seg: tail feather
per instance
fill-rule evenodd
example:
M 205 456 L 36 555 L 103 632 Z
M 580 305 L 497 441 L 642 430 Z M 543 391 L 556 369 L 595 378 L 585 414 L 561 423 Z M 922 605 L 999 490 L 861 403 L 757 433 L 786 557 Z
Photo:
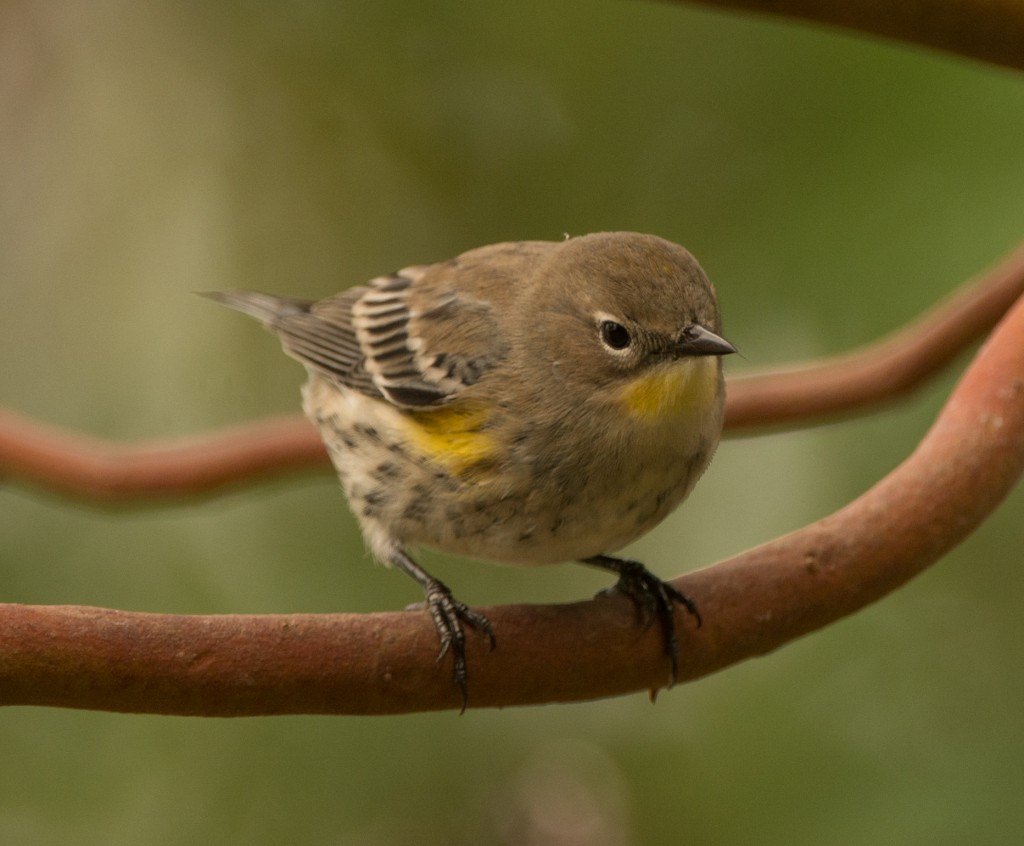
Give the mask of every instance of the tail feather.
M 225 291 L 195 292 L 199 295 L 215 301 L 253 317 L 269 327 L 273 327 L 284 317 L 308 313 L 313 303 L 310 301 L 277 296 L 254 291 L 236 290 Z

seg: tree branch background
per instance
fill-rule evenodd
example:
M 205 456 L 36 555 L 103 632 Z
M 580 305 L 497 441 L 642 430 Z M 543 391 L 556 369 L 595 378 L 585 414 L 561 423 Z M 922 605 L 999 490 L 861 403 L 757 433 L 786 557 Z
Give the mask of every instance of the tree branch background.
M 1017 243 L 1024 217 L 1024 81 L 1004 71 L 834 32 L 671 6 L 631 4 L 525 5 L 505 19 L 487 10 L 358 3 L 342 10 L 108 3 L 85 12 L 70 4 L 8 4 L 0 14 L 5 120 L 0 129 L 0 280 L 8 307 L 0 310 L 2 403 L 51 422 L 118 439 L 184 434 L 295 409 L 301 373 L 267 336 L 188 295 L 191 289 L 242 285 L 302 295 L 326 293 L 394 267 L 496 240 L 618 227 L 655 231 L 693 248 L 718 284 L 729 331 L 747 357 L 729 372 L 846 351 L 903 324 Z M 683 827 L 698 842 L 875 842 L 881 837 L 955 843 L 1019 829 L 1022 673 L 1019 560 L 1024 538 L 1020 491 L 961 548 L 897 595 L 784 651 L 647 703 L 641 696 L 583 706 L 353 721 L 318 718 L 209 722 L 18 709 L 1 714 L 0 834 L 9 842 L 49 842 L 73 832 L 77 842 L 251 842 L 281 833 L 302 841 L 517 842 L 500 832 L 544 825 L 542 796 L 558 796 L 562 824 L 587 816 L 607 842 L 666 842 Z M 286 479 L 186 507 L 101 511 L 14 486 L 0 491 L 0 600 L 190 613 L 363 611 L 395 609 L 416 598 L 404 579 L 371 566 L 332 478 Z M 956 376 L 953 371 L 891 410 L 824 428 L 727 442 L 688 506 L 631 551 L 665 576 L 724 557 L 827 514 L 885 475 L 920 439 Z M 590 596 L 605 580 L 576 566 L 524 572 L 434 558 L 429 563 L 471 603 L 572 601 Z

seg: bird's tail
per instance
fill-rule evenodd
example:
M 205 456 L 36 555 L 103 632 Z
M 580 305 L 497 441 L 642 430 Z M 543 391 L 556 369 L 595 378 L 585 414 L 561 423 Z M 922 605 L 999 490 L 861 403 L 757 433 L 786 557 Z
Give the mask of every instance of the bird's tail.
M 269 327 L 273 327 L 284 317 L 308 313 L 312 304 L 310 301 L 288 298 L 253 291 L 237 290 L 228 291 L 196 292 L 198 294 L 253 317 Z

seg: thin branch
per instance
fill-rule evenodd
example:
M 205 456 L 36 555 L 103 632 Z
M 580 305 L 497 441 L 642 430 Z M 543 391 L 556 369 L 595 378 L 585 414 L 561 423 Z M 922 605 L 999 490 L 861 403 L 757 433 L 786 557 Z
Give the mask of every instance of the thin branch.
M 137 504 L 146 498 L 191 497 L 213 493 L 272 474 L 330 466 L 316 431 L 301 416 L 277 417 L 185 439 L 118 444 L 47 425 L 0 408 L 0 473 L 93 502 Z M 810 422 L 824 415 L 863 409 L 918 387 L 991 329 L 1024 289 L 1024 245 L 997 266 L 970 283 L 918 321 L 880 343 L 837 358 L 806 364 L 804 368 L 729 379 L 726 430 Z
M 691 0 L 702 5 L 762 13 L 829 24 L 907 43 L 916 44 L 1015 69 L 1024 69 L 1024 4 L 1017 0 L 903 0 L 897 2 L 881 2 L 874 0 Z
M 181 439 L 160 439 L 129 444 L 120 444 L 32 420 L 10 410 L 0 409 L 0 474 L 12 476 L 64 494 L 99 502 L 132 502 L 142 498 L 195 496 L 235 486 L 272 474 L 330 465 L 321 440 L 311 424 L 301 415 L 275 417 Z
M 424 612 L 361 615 L 171 616 L 87 608 L 0 605 L 0 703 L 175 714 L 224 716 L 293 713 L 379 714 L 457 708 L 460 700 L 445 665 L 435 663 L 436 634 Z M 1024 299 L 1020 300 L 982 348 L 919 447 L 896 470 L 851 504 L 817 523 L 714 566 L 677 579 L 676 584 L 699 603 L 706 623 L 698 631 L 681 611 L 676 620 L 683 632 L 679 677 L 690 681 L 739 661 L 769 651 L 871 603 L 916 575 L 969 534 L 1013 487 L 1024 468 Z M 477 638 L 469 645 L 471 708 L 596 699 L 661 686 L 668 672 L 658 631 L 637 626 L 630 603 L 619 596 L 564 606 L 514 606 L 486 609 L 500 640 L 493 653 Z
M 997 265 L 966 284 L 914 322 L 878 342 L 845 355 L 779 371 L 737 377 L 729 380 L 726 426 L 730 431 L 799 422 L 806 423 L 822 417 L 861 409 L 899 397 L 921 386 L 925 381 L 956 359 L 962 352 L 991 329 L 1024 292 L 1024 244 Z

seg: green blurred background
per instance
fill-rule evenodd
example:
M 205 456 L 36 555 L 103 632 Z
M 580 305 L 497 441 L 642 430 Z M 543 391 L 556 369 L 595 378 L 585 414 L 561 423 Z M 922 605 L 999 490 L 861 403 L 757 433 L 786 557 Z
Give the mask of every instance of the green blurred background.
M 850 349 L 899 326 L 1012 247 L 1024 232 L 1024 78 L 1002 70 L 815 28 L 645 2 L 471 3 L 7 2 L 0 7 L 0 403 L 42 419 L 118 440 L 177 435 L 297 409 L 302 372 L 258 326 L 189 293 L 238 286 L 319 297 L 405 264 L 434 260 L 489 242 L 609 229 L 649 230 L 691 247 L 718 285 L 729 336 L 745 355 L 728 360 L 729 373 Z M 313 717 L 205 720 L 15 708 L 0 712 L 0 842 L 14 844 L 756 844 L 1009 843 L 1024 825 L 1024 650 L 1021 629 L 1024 492 L 1019 491 L 950 558 L 885 601 L 786 649 L 661 696 L 513 710 L 363 719 Z M 371 565 L 334 479 L 326 472 L 163 507 L 100 510 L 15 483 L 0 489 L 0 598 L 7 602 L 84 604 L 167 612 L 363 611 L 398 608 L 419 598 L 411 580 Z M 728 441 L 686 508 L 629 550 L 665 576 L 712 562 L 820 517 L 869 487 L 913 448 L 956 378 L 951 372 L 897 408 L 807 431 Z M 583 568 L 505 569 L 433 556 L 426 560 L 469 603 L 566 601 L 589 596 L 608 580 Z

